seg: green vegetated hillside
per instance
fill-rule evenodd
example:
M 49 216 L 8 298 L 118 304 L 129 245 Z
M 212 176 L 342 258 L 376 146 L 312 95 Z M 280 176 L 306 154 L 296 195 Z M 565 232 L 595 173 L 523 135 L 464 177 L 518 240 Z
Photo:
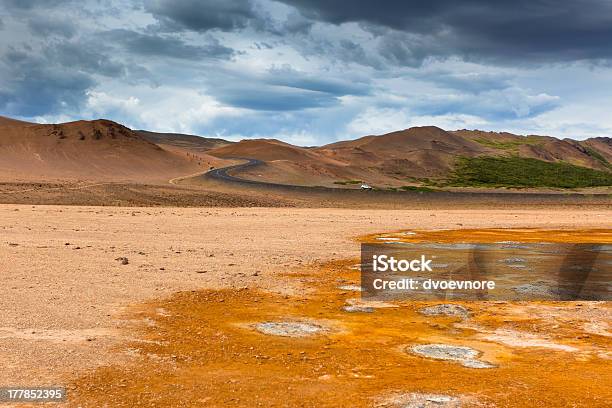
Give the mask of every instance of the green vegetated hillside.
M 463 157 L 458 160 L 453 174 L 448 180 L 448 185 L 459 186 L 498 187 L 542 187 L 565 188 L 575 188 L 605 186 L 612 186 L 612 172 L 596 170 L 562 162 L 548 162 L 531 158 L 509 157 Z
M 588 154 L 601 163 L 606 167 L 611 170 L 612 170 L 612 164 L 607 161 L 603 156 L 603 155 L 594 149 L 590 147 L 586 146 L 585 149 Z
M 529 136 L 525 136 L 514 140 L 501 141 L 491 140 L 484 138 L 477 138 L 471 139 L 474 141 L 484 146 L 490 147 L 496 149 L 507 151 L 517 152 L 521 146 L 531 145 L 535 146 L 540 145 L 540 141 L 537 137 Z

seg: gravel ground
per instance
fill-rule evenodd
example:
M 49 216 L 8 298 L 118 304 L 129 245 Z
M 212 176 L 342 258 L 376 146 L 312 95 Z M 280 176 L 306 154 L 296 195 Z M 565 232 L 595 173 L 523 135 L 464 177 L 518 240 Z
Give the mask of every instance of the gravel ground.
M 125 340 L 126 332 L 119 329 L 132 323 L 121 318 L 125 307 L 148 299 L 165 297 L 176 291 L 201 288 L 258 287 L 282 293 L 292 293 L 300 288 L 290 285 L 283 274 L 295 268 L 303 268 L 309 264 L 358 256 L 359 246 L 353 238 L 371 233 L 403 229 L 508 227 L 581 228 L 611 228 L 612 210 L 554 210 L 380 210 L 265 208 L 139 208 L 9 205 L 0 205 L 0 284 L 3 289 L 0 304 L 0 385 L 29 385 L 58 384 L 82 371 L 119 358 L 108 351 L 117 341 Z

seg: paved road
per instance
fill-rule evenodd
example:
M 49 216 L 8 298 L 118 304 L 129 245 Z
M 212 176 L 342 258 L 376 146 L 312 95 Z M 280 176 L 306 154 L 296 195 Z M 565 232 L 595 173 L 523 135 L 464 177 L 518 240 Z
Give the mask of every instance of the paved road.
M 219 180 L 235 182 L 242 183 L 257 184 L 270 185 L 279 185 L 277 184 L 258 181 L 242 179 L 228 174 L 229 171 L 240 171 L 255 167 L 264 163 L 261 160 L 245 158 L 231 158 L 237 160 L 246 160 L 246 163 L 243 163 L 226 167 L 211 170 L 204 174 L 204 177 L 211 178 Z
M 304 186 L 283 184 L 263 181 L 244 179 L 228 174 L 242 171 L 247 169 L 251 169 L 265 163 L 259 159 L 233 157 L 228 159 L 247 161 L 244 163 L 211 170 L 204 174 L 203 177 L 236 184 L 264 186 L 278 190 L 284 190 L 299 191 L 311 193 L 316 192 L 327 192 L 352 193 L 359 192 L 362 190 L 354 189 L 339 188 L 319 186 Z
M 541 204 L 541 199 L 545 202 L 549 200 L 553 203 L 565 201 L 571 203 L 576 199 L 589 201 L 589 197 L 602 200 L 609 206 L 609 194 L 582 194 L 573 192 L 561 193 L 549 193 L 545 192 L 539 193 L 505 192 L 480 192 L 476 191 L 464 192 L 435 191 L 431 192 L 405 191 L 392 191 L 382 190 L 366 191 L 358 189 L 353 189 L 317 186 L 305 186 L 291 185 L 262 181 L 243 179 L 232 175 L 227 172 L 238 172 L 264 164 L 264 162 L 258 159 L 233 157 L 229 159 L 247 161 L 244 163 L 211 170 L 201 176 L 235 184 L 267 187 L 277 190 L 304 192 L 310 194 L 318 192 L 340 194 L 347 196 L 352 196 L 363 197 L 364 192 L 378 197 L 387 196 L 398 198 L 400 197 L 408 199 L 431 197 L 435 197 L 439 199 L 457 199 L 462 198 L 479 199 L 494 199 L 503 201 L 517 199 L 524 203 L 532 202 Z
M 263 181 L 244 179 L 229 174 L 229 172 L 239 172 L 244 170 L 251 169 L 265 163 L 259 159 L 232 157 L 227 159 L 229 159 L 246 161 L 246 163 L 239 164 L 211 170 L 205 173 L 202 177 L 210 178 L 226 182 L 241 184 L 255 185 L 259 186 L 272 187 L 276 189 L 282 189 L 286 190 L 311 192 L 315 191 L 328 192 L 345 192 L 350 191 L 354 192 L 359 190 L 354 189 L 338 188 L 318 186 L 304 186 L 275 183 Z

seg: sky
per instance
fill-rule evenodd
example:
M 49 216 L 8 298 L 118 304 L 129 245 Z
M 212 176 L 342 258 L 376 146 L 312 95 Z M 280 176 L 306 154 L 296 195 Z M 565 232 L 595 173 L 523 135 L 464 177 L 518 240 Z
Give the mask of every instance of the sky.
M 583 139 L 598 136 L 612 136 L 612 1 L 606 0 L 436 0 L 278 0 L 0 0 L 0 115 L 44 123 L 103 118 L 114 120 L 134 129 L 186 133 L 237 140 L 245 138 L 275 138 L 301 145 L 317 145 L 373 134 L 381 134 L 414 126 L 434 125 L 449 130 L 465 128 Z

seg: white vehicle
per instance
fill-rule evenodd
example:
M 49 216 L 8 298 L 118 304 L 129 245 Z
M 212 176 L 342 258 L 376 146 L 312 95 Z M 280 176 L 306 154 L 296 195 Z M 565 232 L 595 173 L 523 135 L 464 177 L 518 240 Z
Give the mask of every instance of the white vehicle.
M 362 191 L 363 190 L 372 190 L 372 187 L 365 183 L 362 183 L 360 187 Z

